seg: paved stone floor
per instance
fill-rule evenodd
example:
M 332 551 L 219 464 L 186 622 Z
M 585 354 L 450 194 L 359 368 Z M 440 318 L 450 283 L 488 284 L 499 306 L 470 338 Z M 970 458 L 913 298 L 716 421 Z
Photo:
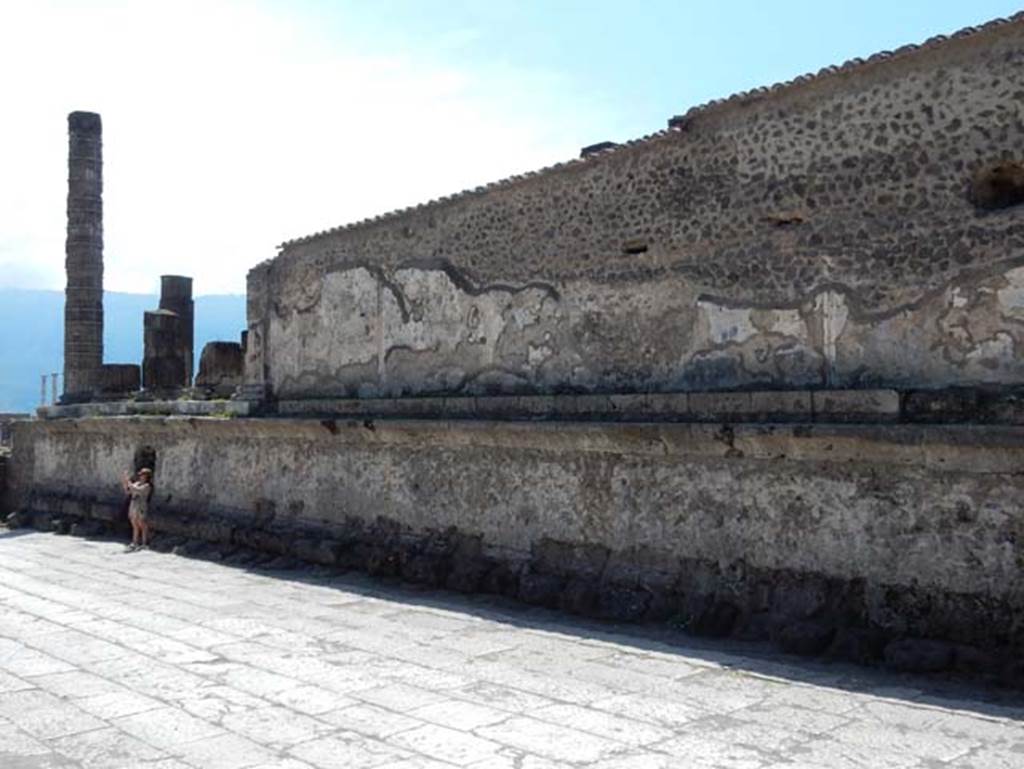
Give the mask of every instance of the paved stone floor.
M 447 767 L 546 769 L 565 767 L 614 768 L 843 769 L 847 767 L 1019 769 L 1024 765 L 1024 703 L 1009 695 L 843 666 L 828 666 L 763 654 L 744 646 L 699 644 L 648 631 L 597 624 L 486 600 L 385 585 L 363 577 L 258 572 L 155 552 L 124 553 L 120 544 L 0 529 L 0 768 L 66 767 L 232 768 L 236 767 L 425 769 Z

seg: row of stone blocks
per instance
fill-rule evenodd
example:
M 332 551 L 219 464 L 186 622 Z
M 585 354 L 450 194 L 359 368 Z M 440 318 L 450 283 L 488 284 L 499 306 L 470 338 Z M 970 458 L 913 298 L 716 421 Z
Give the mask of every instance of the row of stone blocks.
M 277 415 L 347 418 L 584 419 L 616 421 L 709 421 L 757 422 L 923 422 L 964 421 L 1006 424 L 1024 424 L 1024 391 L 1008 389 L 990 390 L 966 389 L 903 391 L 892 389 L 693 392 L 689 393 L 569 394 L 556 395 L 421 397 L 381 399 L 327 399 L 281 400 L 277 405 Z
M 992 633 L 991 627 L 1011 628 L 1006 606 L 986 605 L 975 596 L 925 595 L 904 586 L 867 586 L 862 579 L 846 580 L 787 570 L 752 569 L 740 562 L 729 566 L 684 558 L 671 573 L 644 571 L 602 547 L 543 539 L 521 557 L 489 553 L 480 537 L 452 529 L 417 534 L 384 517 L 369 522 L 351 517 L 332 529 L 272 526 L 273 511 L 263 513 L 264 524 L 244 521 L 239 513 L 192 515 L 165 509 L 151 513 L 156 549 L 284 572 L 312 564 L 339 572 L 358 570 L 377 576 L 461 592 L 497 594 L 529 604 L 612 622 L 660 623 L 688 635 L 772 643 L 784 652 L 917 672 L 954 672 L 1015 687 L 1024 687 L 1024 661 L 1019 654 L 1024 634 L 1019 628 L 1015 637 Z M 30 509 L 8 515 L 8 525 L 89 536 L 126 532 L 122 501 L 49 492 L 35 495 Z M 894 631 L 870 622 L 868 604 L 883 600 L 885 613 L 916 617 L 924 611 L 950 616 L 951 637 L 941 640 L 915 635 L 913 627 Z

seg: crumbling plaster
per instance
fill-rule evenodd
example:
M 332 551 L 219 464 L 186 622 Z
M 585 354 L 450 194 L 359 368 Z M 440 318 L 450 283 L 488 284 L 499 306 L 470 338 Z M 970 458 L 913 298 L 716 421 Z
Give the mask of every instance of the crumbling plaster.
M 1021 272 L 1024 261 L 1024 211 L 1020 206 L 992 211 L 974 207 L 970 180 L 991 165 L 1024 157 L 1024 22 L 1018 21 L 696 113 L 673 130 L 570 164 L 285 245 L 280 255 L 250 272 L 250 348 L 246 379 L 284 397 L 510 392 L 701 390 L 746 387 L 933 386 L 1018 383 L 1024 379 Z
M 141 446 L 156 447 L 157 495 L 153 504 L 165 525 L 231 540 L 259 530 L 284 536 L 345 537 L 355 530 L 391 532 L 379 545 L 422 542 L 449 530 L 482 541 L 485 552 L 503 562 L 525 564 L 552 541 L 607 552 L 602 579 L 609 584 L 661 585 L 734 598 L 741 606 L 756 599 L 759 581 L 793 573 L 856 584 L 864 620 L 892 630 L 974 642 L 971 634 L 994 638 L 1021 632 L 1008 620 L 1024 603 L 1021 553 L 1021 428 L 1009 427 L 741 425 L 571 424 L 418 421 L 244 420 L 134 418 L 18 422 L 11 478 L 18 508 L 89 517 L 94 509 L 118 507 L 117 479 Z M 235 531 L 214 535 L 206 522 L 216 518 Z

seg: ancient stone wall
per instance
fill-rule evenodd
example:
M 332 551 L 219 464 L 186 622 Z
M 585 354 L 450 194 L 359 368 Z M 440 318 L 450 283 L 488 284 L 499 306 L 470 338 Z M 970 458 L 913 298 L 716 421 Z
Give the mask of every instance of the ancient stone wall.
M 9 449 L 0 446 L 0 515 L 8 513 L 8 498 L 7 467 L 10 456 Z
M 1024 641 L 1018 618 L 1024 607 L 1024 522 L 1019 511 L 1024 492 L 1024 428 L 987 426 L 519 424 L 494 422 L 174 419 L 138 418 L 19 422 L 10 479 L 19 509 L 70 517 L 114 518 L 119 507 L 118 477 L 142 450 L 155 452 L 154 526 L 165 534 L 205 538 L 227 548 L 241 546 L 460 589 L 504 592 L 524 600 L 619 619 L 681 617 L 708 632 L 832 640 L 840 630 L 870 644 L 904 636 L 928 637 L 993 649 Z
M 426 394 L 672 391 L 763 387 L 930 387 L 1024 382 L 1024 182 L 1015 187 L 1024 157 L 1024 19 L 693 111 L 659 134 L 544 171 L 286 244 L 279 256 L 249 274 L 248 386 L 284 398 Z

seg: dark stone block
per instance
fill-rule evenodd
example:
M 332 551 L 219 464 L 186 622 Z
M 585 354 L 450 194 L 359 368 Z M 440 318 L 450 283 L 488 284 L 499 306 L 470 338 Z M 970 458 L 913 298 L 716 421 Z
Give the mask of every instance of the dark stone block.
M 31 518 L 31 526 L 41 532 L 48 532 L 52 530 L 52 516 L 48 513 L 34 513 Z
M 926 639 L 907 638 L 890 642 L 884 649 L 885 665 L 894 670 L 917 673 L 940 672 L 950 668 L 954 660 L 954 648 L 950 643 Z
M 293 551 L 292 534 L 286 530 L 239 527 L 233 531 L 233 544 L 269 553 L 275 555 L 286 555 Z
M 660 587 L 645 587 L 648 594 L 648 602 L 642 621 L 649 622 L 663 622 L 678 614 L 680 610 L 681 597 L 671 589 Z
M 141 386 L 141 371 L 140 366 L 133 364 L 104 364 L 99 371 L 99 381 L 98 390 L 105 395 L 123 395 L 137 392 Z
M 237 548 L 225 553 L 223 561 L 228 564 L 238 566 L 249 566 L 261 560 L 261 554 L 246 548 Z
M 195 380 L 195 387 L 207 390 L 216 395 L 230 395 L 241 382 L 243 371 L 243 353 L 241 345 L 234 342 L 214 341 L 206 343 L 201 354 L 198 373 Z
M 292 558 L 285 556 L 279 556 L 266 561 L 262 566 L 263 569 L 275 571 L 290 571 L 299 568 L 300 562 Z
M 565 579 L 559 576 L 532 572 L 525 572 L 519 580 L 519 598 L 526 603 L 543 606 L 550 608 L 558 608 L 562 591 L 565 584 Z
M 222 544 L 230 544 L 233 540 L 234 527 L 226 521 L 214 519 L 206 519 L 195 522 L 194 526 L 197 537 L 208 542 Z
M 807 656 L 811 656 L 823 653 L 830 645 L 836 633 L 835 627 L 826 622 L 811 620 L 801 620 L 781 625 L 775 633 L 775 641 L 782 650 L 787 653 Z
M 331 540 L 308 538 L 302 538 L 294 540 L 292 551 L 294 556 L 301 560 L 325 566 L 333 566 L 337 564 L 338 557 L 337 550 L 337 543 Z
M 179 536 L 167 535 L 160 535 L 153 538 L 151 542 L 152 549 L 162 552 L 174 552 L 174 549 L 184 544 L 187 540 Z
M 980 675 L 998 673 L 1002 665 L 999 655 L 989 650 L 981 649 L 972 645 L 962 644 L 954 646 L 954 666 L 957 671 L 971 675 Z
M 774 633 L 777 623 L 775 617 L 769 612 L 753 612 L 742 617 L 733 633 L 736 638 L 746 641 L 768 641 Z
M 902 406 L 904 419 L 915 422 L 930 422 L 961 421 L 972 416 L 977 410 L 978 400 L 977 391 L 972 389 L 951 388 L 942 390 L 919 390 L 909 391 L 904 394 Z
M 87 520 L 73 522 L 70 529 L 70 534 L 83 537 L 93 537 L 100 536 L 106 533 L 106 528 L 102 522 L 93 520 Z
M 28 527 L 32 525 L 32 515 L 22 511 L 16 511 L 9 514 L 5 520 L 6 525 L 11 529 L 24 528 Z
M 356 571 L 368 571 L 368 564 L 372 548 L 362 542 L 356 541 L 348 542 L 339 549 L 337 567 L 342 569 Z
M 697 596 L 688 600 L 685 612 L 685 630 L 695 636 L 718 638 L 730 636 L 740 615 L 740 611 L 735 604 L 724 600 L 717 600 L 712 596 Z
M 585 616 L 596 616 L 599 598 L 597 586 L 593 580 L 580 577 L 569 580 L 562 592 L 559 602 L 560 609 L 573 614 Z
M 58 535 L 69 535 L 73 521 L 74 520 L 64 517 L 54 517 L 51 521 L 51 531 Z
M 829 593 L 827 581 L 823 578 L 809 577 L 800 577 L 780 583 L 775 586 L 773 600 L 773 613 L 780 617 L 795 620 L 812 618 L 827 606 Z
M 846 660 L 860 664 L 868 665 L 876 663 L 882 659 L 884 649 L 889 638 L 882 630 L 875 628 L 846 627 L 838 630 L 828 652 L 829 658 Z
M 1002 666 L 1000 677 L 1000 682 L 1007 686 L 1022 689 L 1024 689 L 1024 659 L 1018 655 Z
M 620 622 L 637 622 L 643 618 L 649 605 L 650 593 L 642 589 L 613 585 L 603 587 L 599 594 L 597 611 L 598 616 L 604 619 Z
M 444 586 L 450 567 L 448 559 L 442 555 L 423 553 L 406 558 L 401 565 L 401 574 L 402 578 L 411 582 L 437 587 Z
M 501 562 L 487 573 L 482 583 L 483 592 L 514 598 L 519 595 L 520 585 L 520 569 Z
M 595 578 L 599 577 L 607 562 L 609 554 L 608 548 L 593 544 L 576 544 L 547 539 L 543 539 L 534 546 L 533 567 L 539 572 L 567 577 L 577 576 Z
M 171 550 L 173 554 L 189 557 L 220 561 L 223 557 L 221 549 L 210 543 L 199 540 L 189 540 L 183 544 L 175 547 Z
M 201 538 L 203 533 L 200 521 L 188 516 L 173 515 L 166 511 L 158 508 L 149 512 L 150 525 L 154 530 L 163 534 L 182 537 L 186 539 Z M 127 525 L 127 515 L 118 518 L 119 521 Z
M 491 561 L 478 557 L 457 557 L 451 571 L 446 580 L 446 587 L 451 590 L 464 593 L 472 593 L 481 590 L 488 573 L 495 567 Z
M 372 576 L 389 577 L 397 576 L 400 571 L 401 559 L 399 550 L 383 547 L 374 547 L 368 552 L 366 560 L 366 572 Z
M 160 391 L 177 390 L 186 386 L 188 382 L 189 364 L 186 360 L 181 346 L 184 335 L 182 319 L 174 312 L 164 309 L 144 312 L 144 355 L 142 371 L 142 383 L 147 391 Z

